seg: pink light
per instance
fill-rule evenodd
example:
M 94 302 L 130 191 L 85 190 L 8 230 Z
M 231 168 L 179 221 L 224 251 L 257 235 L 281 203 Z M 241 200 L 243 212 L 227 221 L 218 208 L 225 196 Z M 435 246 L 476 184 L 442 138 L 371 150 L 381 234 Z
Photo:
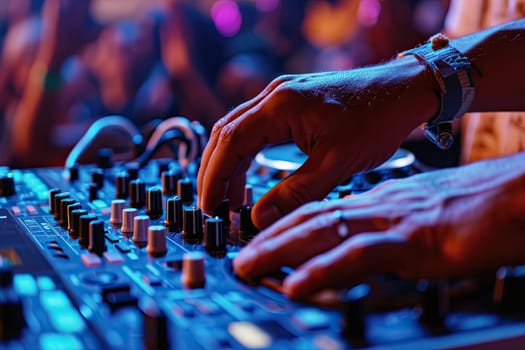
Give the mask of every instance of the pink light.
M 379 15 L 381 11 L 381 5 L 379 0 L 362 0 L 359 5 L 358 12 L 358 20 L 360 24 L 366 27 L 370 27 L 376 24 L 378 20 Z
M 239 30 L 241 26 L 242 22 L 242 18 L 237 4 L 233 1 L 229 0 L 217 0 L 213 5 L 211 9 L 211 16 L 214 22 L 217 29 L 222 35 L 227 36 L 232 36 L 236 34 Z

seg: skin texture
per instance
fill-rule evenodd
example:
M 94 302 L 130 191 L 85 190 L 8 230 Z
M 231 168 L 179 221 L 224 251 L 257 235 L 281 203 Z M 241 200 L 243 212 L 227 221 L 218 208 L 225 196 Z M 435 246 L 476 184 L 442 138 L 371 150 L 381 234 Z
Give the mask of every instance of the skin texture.
M 502 265 L 523 262 L 525 255 L 523 232 L 525 153 L 455 169 L 433 172 L 401 180 L 385 182 L 372 191 L 352 198 L 328 202 L 318 202 L 334 187 L 352 174 L 378 165 L 394 152 L 411 130 L 436 114 L 439 102 L 433 75 L 411 56 L 380 65 L 347 71 L 279 77 L 254 99 L 241 105 L 216 123 L 203 156 L 198 179 L 199 205 L 206 212 L 210 212 L 227 196 L 233 207 L 241 202 L 246 170 L 255 154 L 267 144 L 288 140 L 295 142 L 309 157 L 302 167 L 271 190 L 256 203 L 252 214 L 254 222 L 263 231 L 243 249 L 233 263 L 238 276 L 248 279 L 258 278 L 286 265 L 297 269 L 284 280 L 283 292 L 291 298 L 302 298 L 325 288 L 350 287 L 370 274 L 393 272 L 405 278 L 440 278 L 464 276 L 493 270 Z M 474 66 L 472 72 L 477 92 L 470 111 L 493 111 L 524 110 L 523 88 L 525 81 L 522 59 L 525 55 L 525 20 L 520 20 L 454 40 L 450 43 L 466 55 Z

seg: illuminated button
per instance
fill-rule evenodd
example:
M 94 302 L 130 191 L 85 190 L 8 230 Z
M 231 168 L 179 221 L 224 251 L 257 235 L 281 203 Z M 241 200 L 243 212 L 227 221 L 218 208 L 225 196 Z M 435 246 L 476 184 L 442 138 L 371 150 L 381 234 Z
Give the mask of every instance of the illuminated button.
M 38 212 L 36 208 L 32 205 L 26 205 L 26 210 L 28 214 L 36 214 Z
M 38 288 L 42 291 L 48 291 L 53 290 L 57 287 L 56 286 L 53 280 L 48 276 L 39 276 L 36 281 L 37 281 Z
M 40 335 L 39 340 L 41 350 L 81 350 L 85 348 L 79 339 L 73 335 L 69 334 L 48 333 Z
M 292 322 L 302 330 L 318 330 L 328 328 L 330 324 L 329 319 L 327 315 L 318 310 L 314 309 L 303 309 L 295 313 L 292 318 Z
M 256 349 L 267 348 L 272 345 L 272 339 L 271 335 L 266 332 L 253 323 L 241 321 L 242 322 L 231 322 L 228 326 L 228 331 L 232 336 L 236 340 L 244 347 L 250 349 Z
M 32 275 L 26 274 L 16 274 L 13 281 L 14 287 L 18 295 L 25 296 L 33 296 L 38 293 L 38 289 L 36 281 Z
M 53 291 L 45 291 L 40 294 L 40 300 L 42 307 L 47 310 L 58 309 L 71 308 L 72 304 L 64 292 L 59 290 Z
M 111 252 L 105 252 L 103 255 L 107 262 L 111 264 L 120 264 L 124 262 L 124 259 L 121 254 L 117 253 L 119 252 L 109 251 Z
M 209 316 L 214 315 L 220 314 L 221 313 L 221 309 L 214 303 L 210 301 L 206 300 L 199 300 L 194 302 L 195 307 L 202 313 Z
M 83 320 L 79 314 L 75 309 L 71 308 L 70 309 L 58 310 L 48 310 L 48 314 L 50 318 L 51 322 L 56 330 L 60 332 L 67 333 L 76 333 L 81 331 L 85 329 L 85 324 Z
M 14 206 L 10 208 L 12 209 L 11 210 L 14 215 L 21 215 L 22 211 L 21 211 L 20 207 L 16 206 Z
M 102 262 L 101 258 L 97 255 L 93 253 L 86 253 L 88 254 L 83 254 L 81 255 L 81 259 L 85 266 L 88 267 L 92 267 L 99 266 L 103 263 Z

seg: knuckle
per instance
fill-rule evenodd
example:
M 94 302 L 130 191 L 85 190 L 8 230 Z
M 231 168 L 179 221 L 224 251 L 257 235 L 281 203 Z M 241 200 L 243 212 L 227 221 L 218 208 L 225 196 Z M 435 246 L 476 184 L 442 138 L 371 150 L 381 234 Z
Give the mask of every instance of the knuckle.
M 219 134 L 219 142 L 222 144 L 228 144 L 235 140 L 238 136 L 239 132 L 238 131 L 238 127 L 237 123 L 233 121 L 223 126 Z

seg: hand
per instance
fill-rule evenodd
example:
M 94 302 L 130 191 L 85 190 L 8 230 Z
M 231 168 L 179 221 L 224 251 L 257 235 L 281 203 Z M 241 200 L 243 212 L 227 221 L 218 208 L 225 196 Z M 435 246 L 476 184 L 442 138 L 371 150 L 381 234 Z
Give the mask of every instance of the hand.
M 309 157 L 304 165 L 262 197 L 254 207 L 254 223 L 262 229 L 306 202 L 322 199 L 327 193 L 354 173 L 374 167 L 385 161 L 399 146 L 404 139 L 418 124 L 434 115 L 437 110 L 438 102 L 432 88 L 432 76 L 414 58 L 406 57 L 384 65 L 355 70 L 279 77 L 271 83 L 258 96 L 238 107 L 215 124 L 207 147 L 204 153 L 198 178 L 199 204 L 204 212 L 211 213 L 225 196 L 229 198 L 233 207 L 241 204 L 246 171 L 256 153 L 266 145 L 292 139 Z
M 241 277 L 253 279 L 278 270 L 282 266 L 297 268 L 284 281 L 283 292 L 292 298 L 302 298 L 323 289 L 349 287 L 360 282 L 370 275 L 391 272 L 408 279 L 462 277 L 482 272 L 493 272 L 498 266 L 525 263 L 525 218 L 522 213 L 525 208 L 524 188 L 525 166 L 518 170 L 516 164 L 525 164 L 525 152 L 517 156 L 480 163 L 457 169 L 431 172 L 405 179 L 385 182 L 369 192 L 346 199 L 324 202 L 314 202 L 303 206 L 256 236 L 239 254 L 234 261 L 234 268 Z

